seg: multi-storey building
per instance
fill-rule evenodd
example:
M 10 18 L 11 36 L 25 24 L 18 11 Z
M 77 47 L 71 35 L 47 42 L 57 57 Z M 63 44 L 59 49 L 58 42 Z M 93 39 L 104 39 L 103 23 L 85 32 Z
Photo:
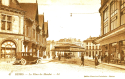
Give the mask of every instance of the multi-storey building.
M 89 38 L 83 41 L 84 47 L 86 51 L 85 52 L 85 56 L 88 57 L 95 59 L 94 58 L 96 54 L 97 54 L 100 59 L 101 55 L 101 51 L 100 44 L 95 44 L 93 43 L 94 39 L 98 38 L 96 37 L 92 37 L 90 36 Z
M 46 45 L 46 39 L 48 36 L 48 22 L 44 22 L 45 25 L 43 26 L 40 25 L 39 18 L 42 18 L 38 16 L 38 4 L 36 3 L 20 3 L 16 0 L 0 0 L 0 50 L 1 48 L 0 55 L 0 61 L 11 61 L 15 60 L 16 53 L 21 52 L 33 52 L 33 55 L 36 56 L 42 56 L 43 51 L 45 51 Z M 42 42 L 43 41 L 45 42 Z
M 0 61 L 16 60 L 15 59 L 15 53 L 17 52 L 21 52 L 23 47 L 23 43 L 24 37 L 23 33 L 24 21 L 24 16 L 25 12 L 20 6 L 17 0 L 0 0 Z
M 101 6 L 99 10 L 101 17 L 101 36 L 95 39 L 96 44 L 97 43 L 100 43 L 102 50 L 102 54 L 103 54 L 102 56 L 105 61 L 106 62 L 110 62 L 112 60 L 117 60 L 124 61 L 125 59 L 125 0 L 101 0 Z

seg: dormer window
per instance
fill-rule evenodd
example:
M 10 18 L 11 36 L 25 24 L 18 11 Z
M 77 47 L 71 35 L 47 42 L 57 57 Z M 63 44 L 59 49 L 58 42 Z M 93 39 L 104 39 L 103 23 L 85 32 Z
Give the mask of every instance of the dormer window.
M 2 5 L 9 6 L 10 0 L 2 0 L 1 3 L 2 1 Z

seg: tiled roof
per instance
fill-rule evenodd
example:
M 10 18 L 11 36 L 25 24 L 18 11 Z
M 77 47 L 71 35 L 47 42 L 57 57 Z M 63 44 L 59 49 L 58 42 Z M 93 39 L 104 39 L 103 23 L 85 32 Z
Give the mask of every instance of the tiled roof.
M 44 19 L 44 15 L 39 15 L 39 24 L 41 28 L 43 27 Z
M 14 2 L 10 1 L 10 4 L 11 5 L 7 6 L 0 4 L 1 5 L 4 7 L 12 8 L 15 9 L 19 10 L 23 10 L 20 6 L 18 1 L 16 0 Z
M 91 41 L 92 41 L 98 37 L 91 37 L 91 36 L 85 40 L 84 41 L 84 42 Z
M 25 12 L 26 10 L 26 17 L 30 18 L 35 21 L 37 10 L 38 12 L 38 7 L 37 3 L 19 3 L 19 5 L 20 5 L 22 9 L 24 9 Z
M 14 8 L 19 10 L 23 10 L 20 6 L 18 1 L 16 0 L 15 1 L 15 2 L 14 4 L 11 0 L 10 5 L 9 7 Z

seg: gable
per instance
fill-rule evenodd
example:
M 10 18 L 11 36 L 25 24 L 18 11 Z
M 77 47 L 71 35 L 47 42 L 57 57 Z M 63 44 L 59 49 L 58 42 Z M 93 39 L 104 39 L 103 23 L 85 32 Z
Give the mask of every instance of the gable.
M 19 4 L 24 11 L 26 11 L 26 14 L 25 14 L 27 18 L 29 18 L 35 21 L 36 19 L 36 14 L 38 17 L 37 12 L 38 14 L 37 10 L 38 12 L 38 7 L 37 3 L 19 3 Z

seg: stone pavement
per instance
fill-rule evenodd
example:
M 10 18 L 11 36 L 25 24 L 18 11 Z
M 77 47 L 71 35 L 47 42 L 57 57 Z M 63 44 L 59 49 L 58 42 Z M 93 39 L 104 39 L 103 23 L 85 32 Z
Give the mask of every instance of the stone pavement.
M 115 67 L 115 68 L 124 69 L 125 70 L 125 65 L 118 65 L 118 64 L 104 63 L 104 62 L 101 62 L 101 60 L 99 59 L 100 64 L 97 66 L 97 68 L 103 67 L 105 65 L 105 66 Z M 69 64 L 77 64 L 77 65 L 80 65 L 81 64 L 81 59 L 80 58 L 64 59 L 64 58 L 61 58 L 61 61 L 60 62 L 62 62 L 65 61 L 66 63 L 69 63 Z M 93 66 L 94 67 L 94 62 L 95 60 L 91 58 L 85 58 L 85 60 L 87 60 L 87 61 L 85 61 L 85 65 L 87 65 L 87 66 Z M 58 58 L 55 59 L 58 60 Z M 90 62 L 88 62 L 89 60 Z M 104 65 L 102 66 L 102 65 Z M 51 60 L 50 60 L 51 61 Z
M 100 64 L 101 64 L 114 67 L 118 68 L 123 69 L 125 70 L 125 65 L 121 65 L 108 63 L 101 62 L 101 60 L 99 60 Z M 86 58 L 86 60 L 94 61 L 94 60 L 90 58 Z

